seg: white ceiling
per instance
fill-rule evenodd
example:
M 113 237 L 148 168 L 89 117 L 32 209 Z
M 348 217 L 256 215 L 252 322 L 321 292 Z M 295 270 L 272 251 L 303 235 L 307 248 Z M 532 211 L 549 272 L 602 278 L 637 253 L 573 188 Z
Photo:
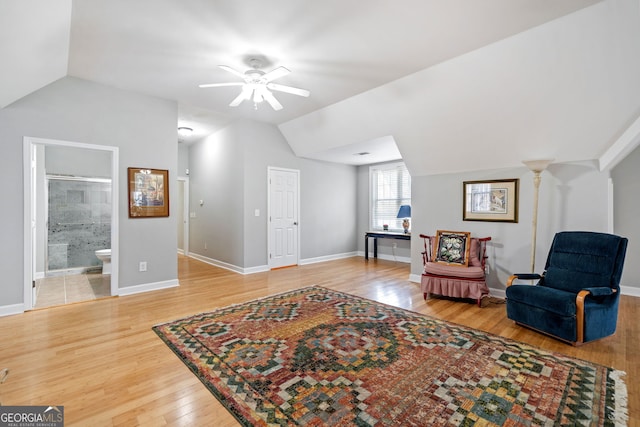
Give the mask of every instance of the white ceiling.
M 474 71 L 458 86 L 455 77 L 460 68 L 445 68 L 460 57 L 472 68 L 487 65 L 473 60 L 476 55 L 523 32 L 528 32 L 599 2 L 595 0 L 400 0 L 328 0 L 322 1 L 266 0 L 58 0 L 53 7 L 50 0 L 0 0 L 0 55 L 15 66 L 0 73 L 0 107 L 66 74 L 123 89 L 179 102 L 179 125 L 195 129 L 193 139 L 214 132 L 237 118 L 246 118 L 279 125 L 295 153 L 304 157 L 358 164 L 422 154 L 417 133 L 438 138 L 447 133 L 457 133 L 467 120 L 459 115 L 447 116 L 438 110 L 433 116 L 441 120 L 437 134 L 425 128 L 427 122 L 413 113 L 410 117 L 422 124 L 397 129 L 389 117 L 402 124 L 403 117 L 394 117 L 388 106 L 407 101 L 412 108 L 437 108 L 433 105 L 413 104 L 413 97 L 439 99 L 443 94 L 430 92 L 429 81 L 438 77 L 438 68 L 452 72 L 444 87 L 457 97 L 456 86 L 473 91 Z M 233 109 L 227 104 L 239 94 L 239 87 L 200 89 L 200 83 L 237 81 L 237 77 L 216 67 L 222 63 L 240 70 L 248 68 L 248 59 L 257 56 L 267 58 L 266 71 L 282 65 L 293 71 L 276 82 L 312 91 L 309 98 L 276 92 L 284 108 L 277 112 L 262 103 L 257 109 L 248 101 Z M 68 49 L 67 72 L 61 73 L 59 62 L 47 60 L 53 52 L 63 57 Z M 471 120 L 486 108 L 458 106 Z M 478 135 L 479 139 L 511 136 L 484 129 L 490 135 Z M 26 61 L 35 77 L 21 71 Z M 516 68 L 530 66 L 525 55 Z M 342 130 L 342 119 L 353 123 Z M 371 156 L 353 156 L 368 150 Z M 503 106 L 508 113 L 518 106 Z M 478 83 L 487 71 L 480 69 Z M 528 108 L 522 114 L 536 114 Z M 526 92 L 518 96 L 536 96 Z M 523 125 L 520 118 L 513 125 Z M 491 112 L 504 115 L 505 110 Z M 70 28 L 68 12 L 71 5 Z

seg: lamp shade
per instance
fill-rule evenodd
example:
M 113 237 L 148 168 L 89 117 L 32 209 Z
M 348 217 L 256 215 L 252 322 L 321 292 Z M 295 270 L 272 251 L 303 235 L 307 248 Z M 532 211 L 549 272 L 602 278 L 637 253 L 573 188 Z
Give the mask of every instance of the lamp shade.
M 537 172 L 541 172 L 546 169 L 549 164 L 553 162 L 553 159 L 543 159 L 541 160 L 535 160 L 523 161 L 524 164 L 532 171 Z
M 397 215 L 397 218 L 410 218 L 411 216 L 411 206 L 409 205 L 401 205 Z

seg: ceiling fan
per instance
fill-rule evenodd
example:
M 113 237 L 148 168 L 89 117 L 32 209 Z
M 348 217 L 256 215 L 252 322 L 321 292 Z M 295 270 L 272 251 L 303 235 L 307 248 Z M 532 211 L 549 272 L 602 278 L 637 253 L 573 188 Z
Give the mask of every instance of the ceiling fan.
M 308 90 L 272 83 L 272 81 L 291 73 L 287 68 L 280 66 L 266 73 L 259 69 L 261 65 L 260 61 L 251 59 L 250 64 L 252 68 L 243 73 L 225 65 L 219 65 L 220 68 L 229 72 L 243 79 L 243 82 L 216 83 L 198 85 L 201 88 L 205 88 L 231 86 L 242 86 L 241 93 L 228 105 L 235 107 L 245 100 L 253 100 L 256 110 L 258 104 L 264 100 L 275 110 L 281 110 L 283 107 L 275 97 L 271 91 L 278 91 L 305 97 L 311 95 Z

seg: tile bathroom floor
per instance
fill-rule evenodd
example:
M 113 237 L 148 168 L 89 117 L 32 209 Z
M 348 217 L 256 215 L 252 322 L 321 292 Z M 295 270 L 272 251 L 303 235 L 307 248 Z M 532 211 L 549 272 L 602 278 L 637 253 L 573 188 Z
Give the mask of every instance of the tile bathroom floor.
M 34 308 L 41 308 L 96 299 L 110 296 L 110 275 L 104 275 L 97 273 L 82 274 L 48 277 L 36 280 L 36 303 Z

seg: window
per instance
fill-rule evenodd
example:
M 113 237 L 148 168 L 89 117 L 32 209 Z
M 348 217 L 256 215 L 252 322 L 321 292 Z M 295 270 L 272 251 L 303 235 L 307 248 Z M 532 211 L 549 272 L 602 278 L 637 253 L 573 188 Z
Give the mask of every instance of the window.
M 370 213 L 370 230 L 383 230 L 383 225 L 387 224 L 389 227 L 389 231 L 403 231 L 402 218 L 396 218 L 399 209 L 401 205 L 411 205 L 411 178 L 407 169 L 403 162 L 390 164 L 379 165 L 370 167 L 370 176 L 371 180 L 370 193 L 371 204 Z

